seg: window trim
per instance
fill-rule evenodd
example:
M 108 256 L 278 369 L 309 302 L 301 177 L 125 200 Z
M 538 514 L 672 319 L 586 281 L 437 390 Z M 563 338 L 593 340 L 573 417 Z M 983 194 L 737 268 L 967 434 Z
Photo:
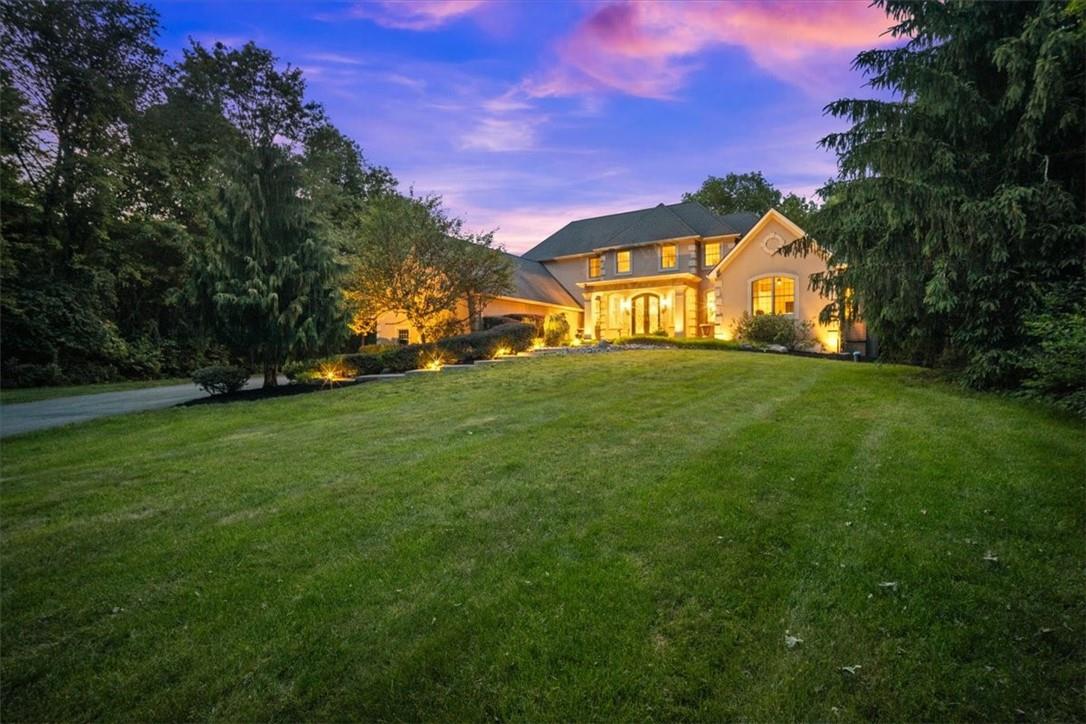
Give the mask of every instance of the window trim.
M 772 271 L 758 274 L 747 279 L 746 286 L 746 309 L 747 313 L 753 316 L 754 312 L 753 307 L 753 290 L 752 286 L 755 281 L 765 278 L 773 278 L 778 277 L 793 279 L 793 311 L 790 313 L 785 313 L 779 316 L 788 316 L 796 319 L 800 319 L 800 296 L 799 275 L 790 272 L 780 271 Z M 771 299 L 771 305 L 775 305 L 775 292 Z
M 658 246 L 658 261 L 659 271 L 673 271 L 677 270 L 679 265 L 678 256 L 679 245 L 673 241 L 669 243 L 663 243 Z M 674 264 L 670 266 L 664 266 L 663 261 L 664 249 L 668 247 L 674 248 Z
M 603 254 L 598 254 L 589 256 L 587 262 L 587 279 L 600 279 L 604 276 L 603 271 Z M 599 264 L 598 275 L 592 275 L 592 265 L 593 261 L 597 261 Z
M 632 275 L 633 270 L 633 265 L 632 250 L 629 249 L 615 250 L 615 272 L 616 276 Z M 629 264 L 629 268 L 625 271 L 621 271 L 619 260 L 621 254 L 625 254 L 628 256 Z
M 702 267 L 710 269 L 713 268 L 723 260 L 724 256 L 724 240 L 719 240 L 717 241 L 707 241 L 703 242 L 701 252 Z M 715 262 L 709 263 L 707 254 L 708 248 L 710 244 L 714 244 L 719 247 L 717 260 Z

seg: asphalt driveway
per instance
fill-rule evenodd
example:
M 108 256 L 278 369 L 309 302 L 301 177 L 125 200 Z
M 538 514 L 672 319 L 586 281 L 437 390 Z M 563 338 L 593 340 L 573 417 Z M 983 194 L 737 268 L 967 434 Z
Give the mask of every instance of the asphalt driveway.
M 32 402 L 11 404 L 0 406 L 0 438 L 89 420 L 101 417 L 169 407 L 196 399 L 206 397 L 206 393 L 191 383 L 59 398 Z M 252 377 L 246 385 L 246 390 L 262 385 L 262 377 Z

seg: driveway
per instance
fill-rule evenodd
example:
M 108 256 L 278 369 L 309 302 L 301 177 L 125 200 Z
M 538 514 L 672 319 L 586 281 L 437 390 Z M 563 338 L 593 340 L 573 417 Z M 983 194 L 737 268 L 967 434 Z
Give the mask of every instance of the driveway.
M 33 402 L 11 404 L 0 406 L 0 438 L 89 420 L 101 417 L 169 407 L 208 395 L 191 383 L 175 385 L 58 398 Z M 261 377 L 252 377 L 244 389 L 259 387 L 263 381 Z

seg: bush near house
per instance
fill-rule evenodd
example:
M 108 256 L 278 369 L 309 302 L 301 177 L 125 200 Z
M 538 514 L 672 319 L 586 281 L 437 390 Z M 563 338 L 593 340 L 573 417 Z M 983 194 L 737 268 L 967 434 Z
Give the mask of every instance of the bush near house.
M 316 382 L 322 379 L 322 370 L 336 369 L 339 375 L 350 377 L 369 374 L 405 372 L 423 367 L 432 360 L 439 359 L 445 364 L 466 363 L 492 358 L 502 347 L 513 353 L 530 349 L 535 332 L 532 324 L 511 322 L 485 330 L 446 338 L 435 343 L 388 346 L 377 350 L 296 362 L 286 366 L 283 371 L 290 379 L 300 382 Z
M 564 344 L 568 344 L 570 340 L 570 327 L 565 315 L 560 313 L 555 313 L 548 315 L 544 324 L 543 335 L 544 343 L 548 346 L 558 346 Z
M 759 315 L 755 316 L 745 313 L 735 323 L 733 332 L 736 339 L 753 344 L 770 345 L 780 345 L 792 350 L 814 344 L 813 325 L 810 321 L 797 319 L 784 315 Z

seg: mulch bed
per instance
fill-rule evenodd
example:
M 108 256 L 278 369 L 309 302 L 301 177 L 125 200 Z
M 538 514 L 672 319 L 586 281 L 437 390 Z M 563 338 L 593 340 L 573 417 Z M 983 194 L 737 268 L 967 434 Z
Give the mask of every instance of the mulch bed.
M 338 382 L 333 386 L 325 385 L 293 383 L 270 388 L 259 388 L 242 390 L 234 393 L 219 395 L 213 395 L 181 403 L 177 406 L 184 407 L 202 405 L 264 400 L 273 398 L 286 397 L 341 388 L 364 383 L 354 380 L 342 382 Z

